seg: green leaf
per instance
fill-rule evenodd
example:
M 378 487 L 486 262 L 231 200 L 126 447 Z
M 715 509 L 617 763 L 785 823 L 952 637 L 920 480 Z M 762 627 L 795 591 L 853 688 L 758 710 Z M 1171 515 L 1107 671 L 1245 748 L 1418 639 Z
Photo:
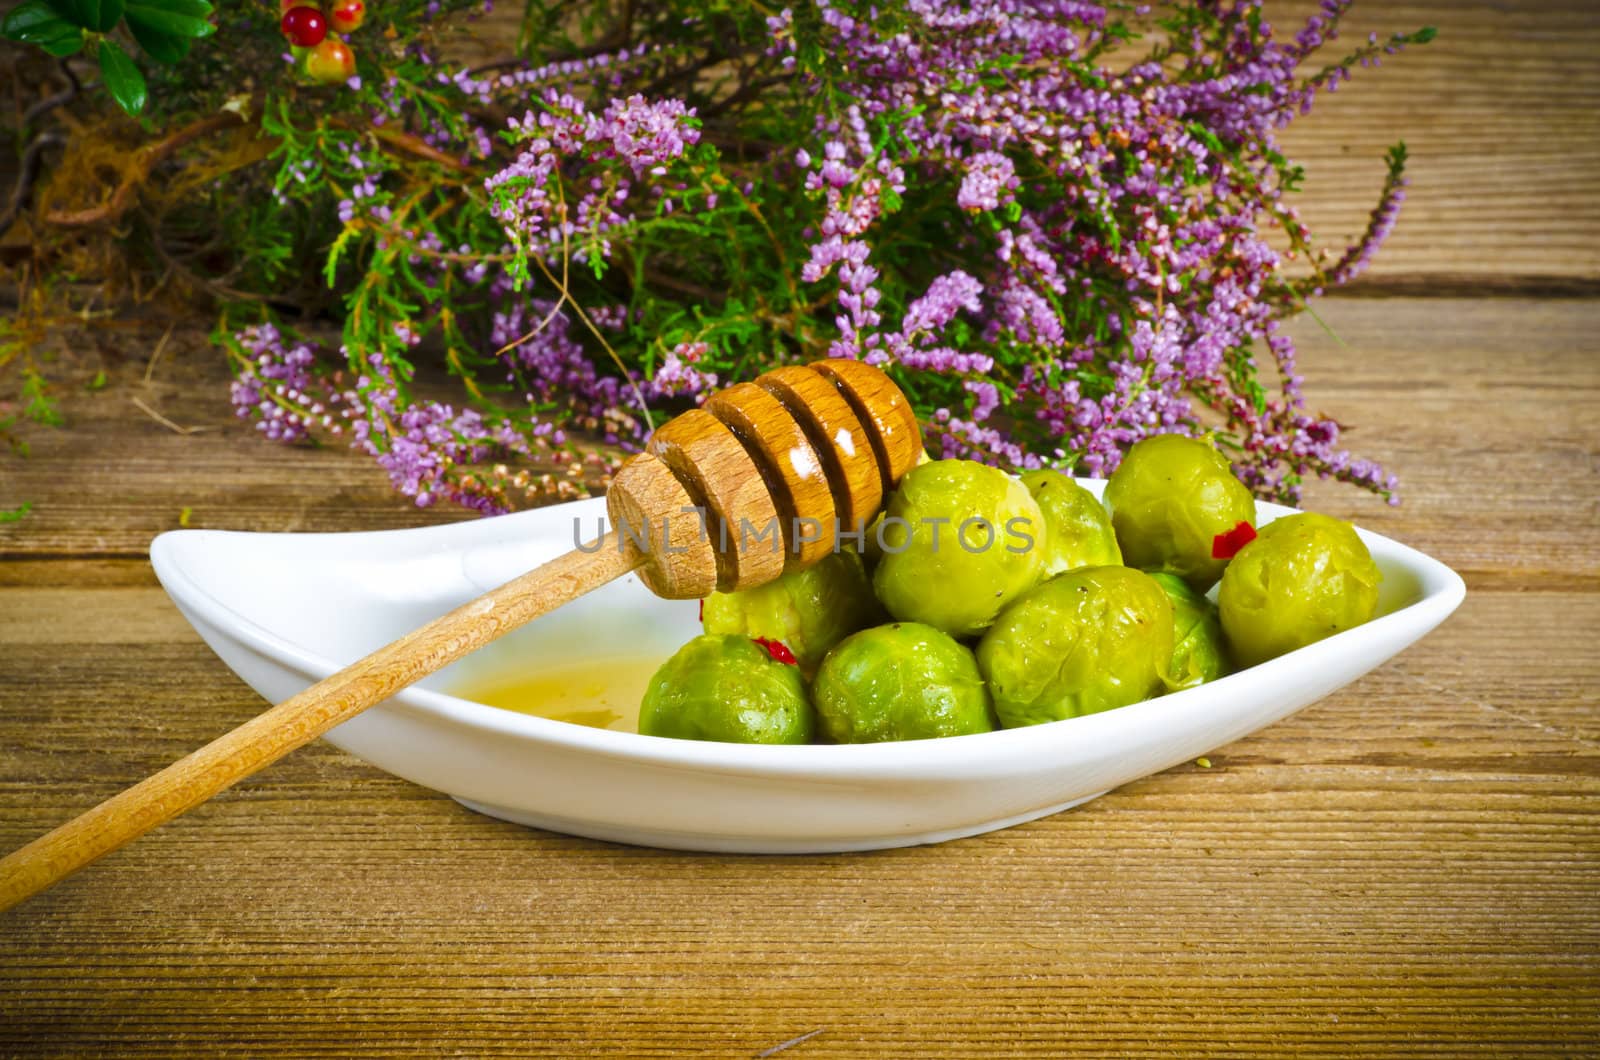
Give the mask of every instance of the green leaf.
M 51 6 L 64 17 L 80 27 L 95 32 L 109 32 L 122 19 L 124 11 L 124 0 L 50 0 Z
M 33 43 L 39 34 L 53 32 L 55 27 L 65 22 L 45 0 L 28 0 L 7 13 L 0 23 L 0 34 L 9 39 L 26 43 Z
M 10 11 L 0 23 L 0 35 L 8 39 L 38 46 L 53 56 L 62 57 L 72 54 L 82 48 L 84 38 L 82 29 L 65 19 L 45 0 L 29 0 Z
M 89 382 L 85 384 L 85 389 L 92 392 L 100 390 L 104 388 L 108 385 L 109 380 L 106 372 L 103 369 L 98 371 L 94 377 Z
M 59 58 L 63 58 L 78 53 L 84 46 L 86 39 L 82 30 L 72 26 L 71 33 L 48 41 L 37 42 L 37 46 L 50 55 Z
M 64 422 L 56 402 L 50 395 L 48 384 L 43 375 L 33 368 L 25 368 L 23 372 L 23 383 L 20 393 L 23 404 L 22 412 L 26 418 L 41 425 L 55 427 L 63 426 Z
M 126 15 L 130 28 L 137 30 L 140 26 L 147 30 L 181 38 L 202 38 L 214 34 L 216 27 L 208 20 L 212 7 L 203 0 L 134 0 L 127 5 Z
M 0 509 L 0 524 L 18 522 L 28 515 L 32 508 L 32 502 L 25 502 L 15 509 Z
M 189 37 L 172 35 L 149 27 L 146 23 L 134 20 L 130 12 L 128 24 L 133 36 L 145 53 L 158 62 L 169 65 L 176 64 L 186 57 L 190 49 L 191 41 Z
M 102 39 L 98 56 L 103 79 L 107 88 L 121 108 L 130 115 L 139 113 L 145 105 L 147 94 L 145 78 L 126 51 L 112 39 Z
M 207 0 L 131 0 L 129 7 L 136 6 L 158 10 L 200 19 L 208 19 L 214 12 L 215 6 Z

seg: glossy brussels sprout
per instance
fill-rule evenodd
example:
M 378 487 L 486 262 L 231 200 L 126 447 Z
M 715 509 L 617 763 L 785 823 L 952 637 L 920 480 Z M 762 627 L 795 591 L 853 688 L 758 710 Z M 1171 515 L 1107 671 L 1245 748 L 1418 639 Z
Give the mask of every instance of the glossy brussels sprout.
M 830 554 L 809 568 L 788 572 L 775 581 L 753 589 L 730 594 L 714 593 L 704 601 L 703 621 L 706 633 L 738 633 L 781 641 L 794 653 L 805 675 L 812 674 L 828 650 L 847 634 L 884 620 L 884 614 L 875 596 L 861 556 L 849 550 Z
M 1349 523 L 1318 514 L 1302 513 L 1274 520 L 1235 556 L 1225 572 L 1219 594 L 1220 621 L 1235 661 L 1243 667 L 1256 664 L 1366 622 L 1375 614 L 1381 575 L 1365 545 Z
M 802 677 L 795 666 L 776 661 L 763 646 L 740 634 L 701 635 L 682 647 L 653 675 L 640 706 L 639 732 L 645 735 L 739 743 L 800 744 L 809 742 L 814 733 L 815 717 Z
M 1205 592 L 1220 578 L 1229 560 L 1212 556 L 1216 537 L 1233 530 L 1241 522 L 1255 522 L 1255 503 L 1250 491 L 1233 476 L 1228 461 L 1207 442 L 1172 434 L 1151 436 L 1133 445 L 1109 480 L 1104 496 L 1126 564 L 1146 570 L 1165 570 L 1180 576 L 1199 592 Z
M 1150 575 L 1164 590 L 1173 606 L 1174 646 L 1169 673 L 1169 686 L 1174 689 L 1190 687 L 1217 679 L 1227 673 L 1227 653 L 1216 605 L 1175 575 L 1159 572 Z
M 843 744 L 931 738 L 991 731 L 997 726 L 990 699 L 971 651 L 945 633 L 925 624 L 906 622 L 880 626 L 853 634 L 829 653 L 819 670 L 812 689 L 820 724 L 826 736 Z
M 1029 725 L 1097 712 L 1137 702 L 1162 693 L 1173 650 L 1172 606 L 1162 588 L 1148 575 L 1130 568 L 1109 566 L 1080 569 L 1057 575 L 1008 606 L 978 644 L 977 659 L 1004 727 Z
M 990 625 L 1001 608 L 1037 583 L 1043 564 L 1044 515 L 1025 487 L 1002 471 L 972 461 L 940 459 L 910 470 L 887 505 L 882 533 L 883 553 L 872 578 L 877 595 L 896 620 L 925 623 L 954 636 L 975 635 Z
M 1096 497 L 1068 476 L 1052 469 L 1041 469 L 1021 475 L 1021 481 L 1041 508 L 1047 526 L 1042 543 L 1044 554 L 1043 572 L 1046 576 L 1081 567 L 1109 565 L 1121 565 L 1123 561 L 1109 514 Z

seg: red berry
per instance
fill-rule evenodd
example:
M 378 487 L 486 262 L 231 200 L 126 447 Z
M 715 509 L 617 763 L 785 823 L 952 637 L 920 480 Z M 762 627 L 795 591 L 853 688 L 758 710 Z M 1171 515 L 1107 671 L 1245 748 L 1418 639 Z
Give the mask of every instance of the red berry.
M 356 30 L 364 22 L 365 8 L 363 0 L 335 0 L 330 10 L 331 23 L 336 32 L 343 34 Z
M 348 80 L 355 73 L 355 57 L 350 47 L 336 37 L 327 37 L 314 49 L 305 61 L 306 72 L 314 79 L 327 85 Z
M 753 640 L 767 651 L 771 658 L 786 665 L 797 665 L 797 659 L 791 650 L 781 641 L 766 638 L 756 637 Z
M 314 47 L 322 43 L 328 35 L 328 21 L 321 11 L 315 8 L 302 6 L 292 8 L 284 13 L 280 25 L 281 30 L 293 45 L 301 47 Z
M 1231 559 L 1246 545 L 1255 539 L 1257 534 L 1253 526 L 1247 521 L 1240 521 L 1233 529 L 1223 534 L 1215 535 L 1212 548 L 1212 559 Z

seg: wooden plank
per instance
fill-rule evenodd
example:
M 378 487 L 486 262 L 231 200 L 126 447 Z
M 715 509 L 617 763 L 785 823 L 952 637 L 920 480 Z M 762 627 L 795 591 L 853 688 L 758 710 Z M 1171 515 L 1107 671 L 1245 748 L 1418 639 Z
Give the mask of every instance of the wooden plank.
M 1412 1052 L 1426 1044 L 1453 1054 L 1567 1052 L 1600 1030 L 1594 892 L 1600 881 L 1600 765 L 1592 652 L 1552 662 L 1531 648 L 1597 622 L 1593 596 L 1484 591 L 1433 637 L 1390 666 L 1291 719 L 1210 755 L 1211 769 L 1190 764 L 1127 786 L 1074 812 L 955 844 L 850 857 L 751 858 L 674 854 L 561 837 L 495 822 L 316 744 L 13 913 L 0 937 L 0 1049 L 20 1055 L 384 1055 L 451 1048 L 476 1055 L 749 1054 L 820 1026 L 813 1056 L 1157 1053 Z M 45 598 L 21 586 L 0 591 L 0 614 L 27 608 L 60 639 L 7 644 L 0 673 L 0 843 L 14 845 L 261 707 L 147 587 L 84 589 Z
M 0 665 L 0 726 L 10 737 L 0 741 L 0 785 L 29 773 L 9 755 L 39 755 L 34 783 L 73 786 L 84 778 L 119 773 L 104 781 L 113 791 L 266 707 L 215 658 L 158 589 L 120 588 L 59 591 L 0 589 L 0 615 L 30 615 L 34 630 L 8 618 L 0 630 L 9 657 Z M 1455 768 L 1472 758 L 1496 763 L 1508 727 L 1515 730 L 1522 751 L 1547 756 L 1600 751 L 1600 703 L 1591 690 L 1600 680 L 1600 661 L 1581 651 L 1551 658 L 1538 650 L 1573 629 L 1600 628 L 1600 595 L 1486 590 L 1473 595 L 1446 625 L 1365 683 L 1378 685 L 1345 694 L 1360 712 L 1338 715 L 1339 732 L 1305 731 L 1288 722 L 1247 740 L 1272 743 L 1283 730 L 1285 747 L 1310 742 L 1289 757 L 1301 763 L 1336 765 L 1385 760 L 1408 769 Z M 1415 708 L 1391 714 L 1423 689 L 1447 701 L 1442 713 L 1412 717 Z M 132 731 L 163 740 L 160 748 L 146 748 L 107 736 Z M 1550 763 L 1528 759 L 1505 765 L 1543 771 Z M 1594 771 L 1574 760 L 1569 771 L 1586 777 Z M 1284 762 L 1287 750 L 1265 756 L 1269 763 Z M 98 759 L 95 768 L 78 772 L 85 757 Z M 1417 728 L 1395 728 L 1402 713 Z M 28 673 L 51 675 L 48 681 L 27 681 Z
M 739 858 L 635 850 L 492 822 L 318 743 L 0 920 L 0 1054 L 24 1056 L 748 1055 L 820 1028 L 783 1056 L 1204 1055 L 1582 1055 L 1600 1038 L 1600 701 L 1592 636 L 1600 627 L 1600 368 L 1597 302 L 1456 298 L 1330 301 L 1319 309 L 1342 343 L 1303 317 L 1294 326 L 1313 404 L 1350 425 L 1349 443 L 1403 475 L 1404 506 L 1392 510 L 1340 486 L 1314 484 L 1308 501 L 1431 552 L 1465 572 L 1473 589 L 1461 611 L 1433 636 L 1358 684 L 1259 734 L 1045 821 L 938 847 L 839 857 Z M 139 556 L 189 506 L 194 524 L 251 529 L 362 529 L 460 518 L 398 499 L 364 456 L 267 446 L 230 418 L 220 360 L 197 345 L 173 349 L 144 387 L 145 341 L 104 352 L 112 386 L 68 400 L 69 432 L 36 432 L 34 460 L 0 459 L 0 508 L 35 501 L 30 517 L 0 529 L 0 747 L 0 845 L 14 846 L 252 714 L 262 706 L 175 617 Z M 1393 243 L 1355 293 L 1594 291 L 1598 276 L 1600 25 L 1590 4 L 1403 3 L 1356 6 L 1355 29 L 1439 25 L 1440 41 L 1361 76 L 1288 133 L 1288 153 L 1309 165 L 1304 214 L 1329 245 L 1359 230 L 1380 180 L 1380 151 L 1399 135 L 1411 144 L 1416 182 Z M 179 423 L 222 428 L 180 438 L 132 407 L 135 395 Z
M 1283 138 L 1285 154 L 1306 167 L 1305 192 L 1295 201 L 1320 243 L 1338 250 L 1363 231 L 1383 178 L 1382 153 L 1402 139 L 1410 150 L 1412 183 L 1398 226 L 1373 270 L 1355 289 L 1420 293 L 1443 286 L 1454 290 L 1596 290 L 1600 275 L 1600 124 L 1600 22 L 1589 0 L 1522 3 L 1399 0 L 1354 6 L 1342 38 L 1327 49 L 1330 55 L 1363 43 L 1368 32 L 1391 33 L 1433 24 L 1440 33 L 1434 42 L 1385 60 L 1381 69 L 1363 70 L 1288 129 Z M 1267 13 L 1285 33 L 1313 3 L 1271 4 Z
M 1344 441 L 1359 455 L 1379 460 L 1402 478 L 1402 505 L 1396 509 L 1335 483 L 1314 483 L 1306 490 L 1305 506 L 1349 518 L 1425 551 L 1463 572 L 1470 582 L 1592 588 L 1600 567 L 1600 360 L 1594 337 L 1600 322 L 1600 302 L 1582 301 L 1464 300 L 1377 301 L 1334 299 L 1318 307 L 1325 328 L 1306 316 L 1293 324 L 1311 408 L 1345 423 Z
M 161 332 L 124 337 L 103 351 L 78 351 L 61 389 L 65 430 L 27 430 L 33 456 L 20 460 L 6 453 L 0 483 L 0 508 L 31 502 L 34 508 L 22 521 L 0 525 L 0 557 L 142 557 L 154 535 L 186 525 L 197 527 L 275 531 L 327 531 L 427 525 L 469 517 L 453 505 L 420 509 L 391 488 L 385 472 L 370 458 L 342 446 L 284 445 L 265 441 L 247 422 L 236 419 L 228 397 L 229 372 L 221 351 L 210 344 L 203 330 L 176 333 L 147 381 L 147 366 Z M 195 433 L 179 434 L 150 417 L 138 402 Z M 81 387 L 101 369 L 108 373 L 105 388 L 91 392 Z

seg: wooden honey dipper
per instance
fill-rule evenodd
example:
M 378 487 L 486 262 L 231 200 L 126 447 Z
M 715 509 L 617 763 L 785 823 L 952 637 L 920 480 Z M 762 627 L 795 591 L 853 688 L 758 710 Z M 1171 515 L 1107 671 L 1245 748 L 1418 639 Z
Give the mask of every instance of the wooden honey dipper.
M 762 585 L 788 570 L 808 566 L 833 550 L 839 528 L 859 531 L 874 518 L 888 492 L 919 460 L 923 448 L 914 412 L 904 395 L 882 371 L 858 361 L 834 360 L 780 368 L 720 392 L 655 430 L 645 450 L 620 467 L 606 498 L 613 529 L 599 540 L 536 568 L 379 649 L 0 860 L 0 911 L 10 907 L 196 805 L 413 683 L 546 612 L 635 570 L 649 589 L 666 598 L 689 599 Z

